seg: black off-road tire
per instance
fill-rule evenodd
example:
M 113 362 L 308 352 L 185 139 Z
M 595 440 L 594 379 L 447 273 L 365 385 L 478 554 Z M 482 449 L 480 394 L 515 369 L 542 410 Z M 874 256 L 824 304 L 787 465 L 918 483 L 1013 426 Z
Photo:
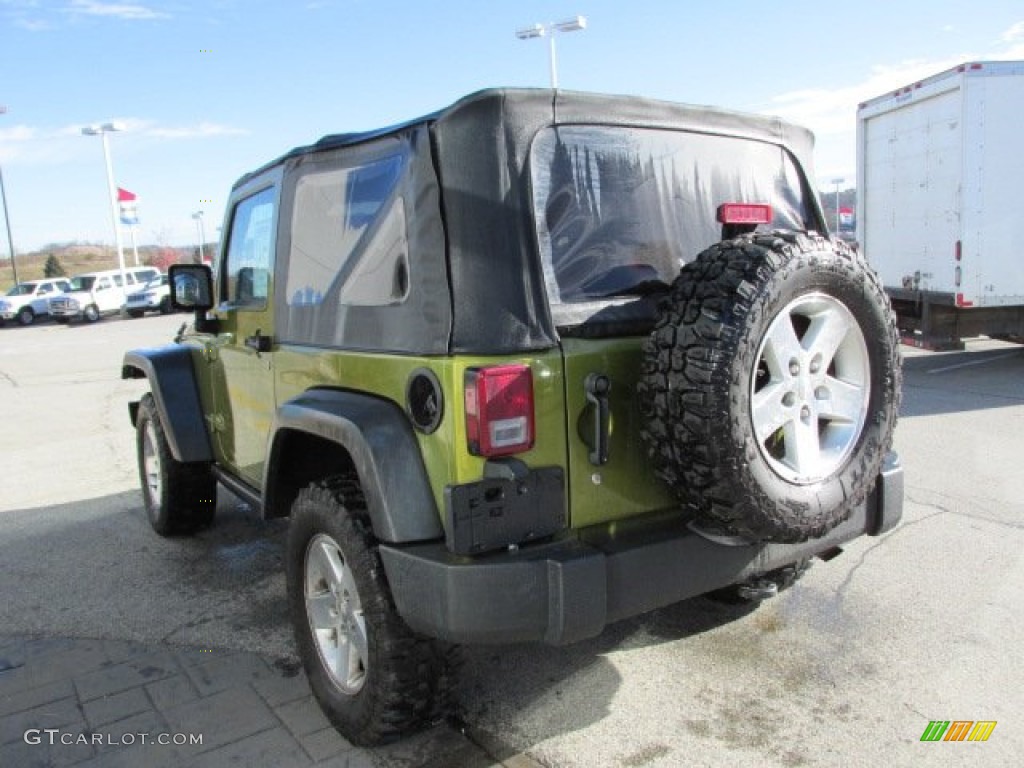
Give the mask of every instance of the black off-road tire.
M 31 307 L 24 307 L 17 313 L 17 320 L 21 326 L 29 326 L 35 321 L 35 314 Z
M 901 372 L 896 320 L 877 276 L 857 253 L 845 246 L 814 235 L 778 232 L 768 235 L 748 235 L 713 245 L 684 267 L 661 306 L 658 324 L 644 346 L 644 371 L 637 389 L 647 453 L 658 476 L 670 485 L 682 502 L 713 528 L 754 540 L 793 543 L 820 537 L 845 520 L 871 490 L 891 442 L 899 405 Z M 847 328 L 832 353 L 805 358 L 805 347 L 819 342 L 825 351 L 835 328 Z M 862 416 L 845 421 L 823 411 L 840 408 L 840 399 Z M 807 446 L 822 448 L 810 472 L 789 456 L 814 455 Z M 817 305 L 830 323 L 828 333 L 810 330 Z M 753 405 L 768 402 L 769 385 L 773 418 L 759 421 Z M 856 369 L 857 394 L 846 396 L 846 369 Z M 787 333 L 793 340 L 775 345 Z
M 162 536 L 191 534 L 210 525 L 215 515 L 217 484 L 208 463 L 185 463 L 175 460 L 171 453 L 153 396 L 147 392 L 141 400 L 136 421 L 138 463 L 144 503 L 148 518 L 153 529 Z
M 336 478 L 308 486 L 298 494 L 292 507 L 286 554 L 287 590 L 298 649 L 312 690 L 329 720 L 347 740 L 362 747 L 392 742 L 444 716 L 450 707 L 458 656 L 455 647 L 416 635 L 397 613 L 358 485 L 349 478 Z M 334 658 L 338 634 L 315 637 L 307 596 L 322 597 L 338 602 L 332 617 L 351 616 L 346 622 L 361 621 L 365 644 L 365 659 L 355 644 L 356 659 L 343 681 L 328 669 L 324 654 Z M 349 573 L 355 593 L 336 585 L 335 589 L 318 575 L 317 559 L 323 548 L 335 553 L 343 571 Z M 343 627 L 346 637 L 354 636 Z

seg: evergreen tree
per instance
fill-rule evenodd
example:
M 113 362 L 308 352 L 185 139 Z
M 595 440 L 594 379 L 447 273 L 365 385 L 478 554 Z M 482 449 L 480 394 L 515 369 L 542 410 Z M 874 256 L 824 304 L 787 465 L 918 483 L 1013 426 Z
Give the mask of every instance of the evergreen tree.
M 61 277 L 66 276 L 66 272 L 61 264 L 59 259 L 56 255 L 51 253 L 46 260 L 44 267 L 44 276 L 47 278 Z

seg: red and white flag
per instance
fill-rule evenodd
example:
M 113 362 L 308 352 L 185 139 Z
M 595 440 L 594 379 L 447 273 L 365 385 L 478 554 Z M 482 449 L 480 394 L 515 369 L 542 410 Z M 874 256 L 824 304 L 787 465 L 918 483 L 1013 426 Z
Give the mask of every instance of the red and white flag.
M 121 222 L 127 226 L 135 226 L 138 224 L 137 205 L 137 195 L 118 186 L 117 190 Z

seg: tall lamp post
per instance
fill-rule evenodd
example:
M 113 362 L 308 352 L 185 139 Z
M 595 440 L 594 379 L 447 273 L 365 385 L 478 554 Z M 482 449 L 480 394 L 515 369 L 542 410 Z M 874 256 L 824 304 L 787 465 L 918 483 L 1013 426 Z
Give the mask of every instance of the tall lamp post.
M 537 23 L 529 27 L 522 28 L 516 31 L 517 38 L 524 40 L 547 37 L 549 44 L 549 57 L 550 79 L 552 89 L 558 89 L 556 45 L 555 40 L 555 32 L 569 32 L 586 30 L 587 21 L 585 17 L 579 15 L 564 21 L 545 24 Z
M 127 291 L 127 280 L 125 268 L 123 242 L 118 220 L 118 212 L 117 193 L 113 173 L 107 133 L 124 130 L 124 126 L 119 123 L 109 122 L 103 124 L 91 125 L 81 129 L 82 135 L 93 136 L 99 135 L 101 138 L 105 161 L 111 214 L 115 237 L 119 268 L 122 280 L 122 290 Z
M 199 240 L 199 246 L 198 250 L 199 258 L 199 263 L 205 263 L 205 256 L 204 249 L 205 237 L 204 222 L 203 218 L 204 214 L 204 210 L 200 210 L 192 214 L 192 218 L 197 221 Z
M 6 194 L 3 179 L 2 168 L 0 168 L 0 198 L 2 198 L 4 216 L 12 270 L 13 274 L 14 284 L 18 285 L 19 281 L 17 271 L 15 253 L 9 218 Z M 0 114 L 6 114 L 7 110 L 5 106 L 0 105 Z
M 835 233 L 838 238 L 840 229 L 840 205 L 839 201 L 840 189 L 840 185 L 844 182 L 845 178 L 835 178 L 831 181 L 835 186 Z

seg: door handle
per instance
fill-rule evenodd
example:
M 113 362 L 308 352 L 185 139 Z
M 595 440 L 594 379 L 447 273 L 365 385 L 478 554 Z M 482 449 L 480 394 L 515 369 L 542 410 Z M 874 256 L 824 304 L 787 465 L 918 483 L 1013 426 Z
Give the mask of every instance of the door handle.
M 590 373 L 584 381 L 584 386 L 587 400 L 592 404 L 594 413 L 592 427 L 591 438 L 588 442 L 591 450 L 588 455 L 590 463 L 596 466 L 607 464 L 609 457 L 608 449 L 610 426 L 609 395 L 611 388 L 611 383 L 608 377 L 602 374 Z
M 261 334 L 261 329 L 257 329 L 253 335 L 245 338 L 244 345 L 258 353 L 269 352 L 272 346 L 272 337 Z

